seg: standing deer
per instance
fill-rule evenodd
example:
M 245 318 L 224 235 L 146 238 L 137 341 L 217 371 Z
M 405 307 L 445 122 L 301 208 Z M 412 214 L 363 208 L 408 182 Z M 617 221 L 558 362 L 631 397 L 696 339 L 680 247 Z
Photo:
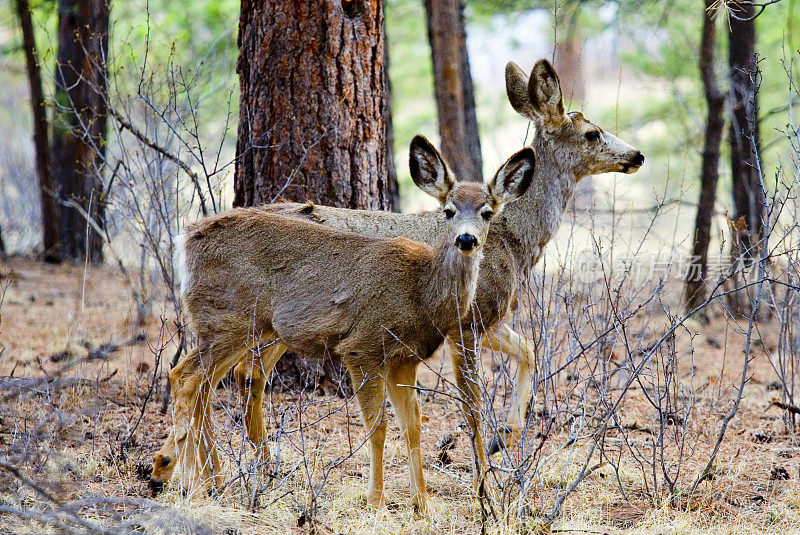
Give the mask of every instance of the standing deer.
M 440 154 L 423 136 L 416 136 L 410 146 L 410 173 L 416 185 L 440 201 L 444 232 L 435 248 L 403 237 L 387 238 L 361 236 L 255 208 L 234 209 L 192 224 L 176 242 L 175 266 L 189 320 L 198 338 L 198 348 L 183 359 L 169 374 L 174 395 L 172 432 L 154 461 L 152 481 L 155 488 L 169 480 L 176 465 L 180 462 L 185 485 L 200 490 L 212 482 L 220 485 L 219 463 L 209 427 L 209 403 L 213 388 L 231 367 L 258 354 L 266 375 L 286 349 L 321 358 L 332 355 L 339 357 L 348 369 L 368 432 L 371 450 L 368 504 L 383 505 L 383 453 L 386 431 L 384 391 L 388 392 L 408 448 L 412 502 L 423 513 L 427 504 L 420 449 L 421 420 L 415 392 L 417 364 L 432 355 L 449 332 L 459 327 L 474 298 L 480 262 L 492 219 L 496 218 L 503 204 L 526 193 L 535 168 L 534 151 L 527 147 L 514 155 L 502 166 L 489 185 L 456 182 Z M 259 441 L 263 440 L 263 421 L 258 429 L 251 420 L 247 431 Z
M 517 305 L 516 290 L 519 283 L 529 278 L 546 245 L 558 230 L 568 202 L 572 199 L 577 183 L 585 176 L 610 172 L 635 173 L 644 162 L 643 153 L 587 120 L 580 112 L 565 113 L 559 78 L 548 60 L 537 60 L 529 79 L 515 63 L 509 62 L 506 67 L 506 93 L 513 108 L 534 123 L 535 130 L 531 145 L 537 158 L 533 185 L 523 197 L 507 206 L 490 228 L 475 297 L 477 324 L 469 316 L 463 325 L 447 334 L 456 379 L 473 442 L 473 473 L 475 486 L 480 488 L 487 465 L 486 452 L 480 431 L 478 380 L 475 376 L 478 340 L 487 347 L 514 355 L 519 363 L 515 391 L 506 424 L 513 435 L 519 436 L 531 390 L 530 370 L 536 360 L 531 344 L 505 324 L 496 329 L 505 315 Z M 335 228 L 372 236 L 404 236 L 431 244 L 438 243 L 446 231 L 446 221 L 440 212 L 411 214 L 343 209 L 303 203 L 279 203 L 261 207 L 266 211 L 290 215 Z M 266 384 L 265 371 L 272 367 L 241 363 L 234 372 L 244 395 L 249 396 L 245 419 L 254 441 L 265 435 L 260 395 Z

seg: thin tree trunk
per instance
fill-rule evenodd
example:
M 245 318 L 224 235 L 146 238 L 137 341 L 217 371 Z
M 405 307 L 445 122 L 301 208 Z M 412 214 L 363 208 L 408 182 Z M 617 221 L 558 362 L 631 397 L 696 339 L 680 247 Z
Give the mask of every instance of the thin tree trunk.
M 687 308 L 692 309 L 704 301 L 707 295 L 706 279 L 708 271 L 708 253 L 719 172 L 720 147 L 724 128 L 724 116 L 725 94 L 720 90 L 714 67 L 714 56 L 716 37 L 716 16 L 718 12 L 716 0 L 706 0 L 701 42 L 699 53 L 699 68 L 708 109 L 705 133 L 705 144 L 702 158 L 701 181 L 701 189 L 696 217 L 692 260 L 687 274 L 685 292 Z
M 758 69 L 755 48 L 755 33 L 754 8 L 752 2 L 740 1 L 730 1 L 728 7 L 738 18 L 730 16 L 729 48 L 731 125 L 730 130 L 731 158 L 734 210 L 734 226 L 737 237 L 734 244 L 738 253 L 748 260 L 752 258 L 754 251 L 749 251 L 762 234 L 765 201 L 756 166 L 756 155 L 760 148 L 757 115 L 757 83 Z
M 105 203 L 102 178 L 106 135 L 107 99 L 106 95 L 109 7 L 106 0 L 59 0 L 58 51 L 55 72 L 55 115 L 53 123 L 52 163 L 57 195 L 60 201 L 60 238 L 62 259 L 78 262 L 87 257 L 95 264 L 103 261 L 103 239 L 86 220 L 85 213 L 102 229 L 104 222 Z
M 380 210 L 394 209 L 397 205 L 397 187 L 393 165 L 384 27 L 383 3 L 357 0 L 338 2 L 299 2 L 292 0 L 261 2 L 242 0 L 239 33 L 240 120 L 238 132 L 234 206 L 250 206 L 282 199 L 321 203 L 332 206 Z M 276 368 L 282 382 L 302 386 L 312 382 L 339 387 L 341 376 L 339 363 L 312 361 L 305 363 L 287 354 Z
M 45 261 L 56 263 L 60 260 L 58 248 L 58 232 L 59 214 L 54 195 L 55 189 L 49 161 L 50 149 L 48 139 L 45 103 L 34 33 L 28 0 L 17 0 L 16 6 L 23 37 L 23 46 L 30 91 L 36 168 L 39 181 L 43 236 L 43 257 Z
M 565 6 L 566 10 L 556 16 L 556 26 L 562 30 L 556 33 L 557 40 L 554 46 L 554 64 L 559 76 L 565 102 L 576 107 L 582 107 L 585 96 L 585 85 L 582 60 L 583 48 L 583 43 L 578 25 L 581 5 L 579 2 Z
M 566 39 L 555 44 L 555 60 L 554 65 L 558 73 L 563 91 L 563 97 L 566 103 L 570 103 L 573 109 L 583 107 L 585 96 L 585 85 L 582 62 L 583 42 L 576 28 Z
M 469 67 L 463 11 L 463 3 L 459 0 L 425 0 L 429 39 L 432 55 L 435 95 L 437 104 L 441 149 L 443 155 L 459 179 L 473 181 L 483 181 L 482 156 L 475 107 L 474 90 Z
M 384 19 L 381 30 L 384 37 L 384 63 L 383 67 L 384 85 L 384 144 L 385 148 L 386 168 L 385 190 L 384 195 L 387 200 L 387 209 L 394 210 L 398 209 L 400 205 L 399 188 L 396 175 L 396 167 L 394 155 L 394 137 L 392 111 L 392 92 L 391 83 L 389 75 L 389 48 L 385 30 L 385 17 Z

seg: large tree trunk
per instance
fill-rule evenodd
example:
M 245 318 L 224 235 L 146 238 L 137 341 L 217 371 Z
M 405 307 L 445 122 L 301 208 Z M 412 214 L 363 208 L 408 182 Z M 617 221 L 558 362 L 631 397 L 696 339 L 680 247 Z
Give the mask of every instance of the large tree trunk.
M 55 71 L 55 113 L 53 128 L 52 163 L 57 195 L 60 203 L 60 233 L 61 255 L 63 259 L 78 262 L 87 257 L 94 263 L 102 262 L 103 237 L 94 230 L 104 226 L 104 197 L 102 176 L 106 137 L 107 109 L 107 68 L 109 9 L 107 0 L 59 0 L 58 49 Z M 87 216 L 91 218 L 94 224 L 87 223 Z
M 762 234 L 765 201 L 756 164 L 757 155 L 760 149 L 757 114 L 757 83 L 758 69 L 755 50 L 755 32 L 754 9 L 752 2 L 740 1 L 730 1 L 729 8 L 736 17 L 730 16 L 729 47 L 731 125 L 730 130 L 731 162 L 734 208 L 734 225 L 737 236 L 734 245 L 745 259 L 750 259 L 755 251 L 750 251 Z
M 33 136 L 36 168 L 39 181 L 43 236 L 42 237 L 44 261 L 59 262 L 58 239 L 58 210 L 54 195 L 55 191 L 54 183 L 49 162 L 50 149 L 48 140 L 45 102 L 29 4 L 28 0 L 17 0 L 16 6 L 23 37 L 23 45 L 30 91 L 33 126 Z
M 718 168 L 722 135 L 724 127 L 724 113 L 725 95 L 720 89 L 714 68 L 714 58 L 716 31 L 717 0 L 705 0 L 704 20 L 699 55 L 699 67 L 708 110 L 705 132 L 705 144 L 702 157 L 701 188 L 695 224 L 695 236 L 692 253 L 692 258 L 686 278 L 685 296 L 687 308 L 691 310 L 699 305 L 706 299 L 707 293 L 706 279 L 708 271 L 708 254 L 718 178 Z
M 390 169 L 386 139 L 387 109 L 383 21 L 384 14 L 381 2 L 354 0 L 347 2 L 298 2 L 285 0 L 260 3 L 243 0 L 241 8 L 238 68 L 241 90 L 234 205 L 249 206 L 283 199 L 312 201 L 340 207 L 376 209 L 391 209 L 395 207 L 394 169 Z
M 239 33 L 240 120 L 238 132 L 234 206 L 250 206 L 282 199 L 302 201 L 307 200 L 332 206 L 381 210 L 397 207 L 397 185 L 394 171 L 391 141 L 383 7 L 380 1 L 355 0 L 339 2 L 318 2 L 286 0 L 263 2 L 242 0 Z M 288 355 L 280 361 L 277 370 L 282 382 L 305 386 L 309 379 L 338 386 L 341 368 L 337 363 L 308 361 L 306 365 Z
M 458 0 L 425 0 L 429 39 L 432 55 L 435 95 L 437 104 L 441 149 L 443 155 L 459 179 L 471 181 L 483 181 L 482 158 L 478 127 L 475 109 L 474 92 L 469 66 L 466 44 L 466 37 L 462 2 Z

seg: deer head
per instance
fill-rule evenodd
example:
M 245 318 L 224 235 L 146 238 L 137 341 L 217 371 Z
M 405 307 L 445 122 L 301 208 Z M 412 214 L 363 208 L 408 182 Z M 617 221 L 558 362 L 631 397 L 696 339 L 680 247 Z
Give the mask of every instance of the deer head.
M 447 242 L 453 244 L 463 255 L 469 255 L 480 250 L 485 243 L 492 217 L 502 209 L 503 204 L 519 197 L 525 193 L 530 185 L 534 173 L 535 163 L 534 150 L 525 148 L 515 154 L 504 163 L 488 185 L 471 182 L 456 182 L 452 173 L 439 153 L 428 140 L 420 135 L 413 137 L 410 147 L 409 166 L 413 181 L 420 189 L 438 200 L 447 221 Z
M 558 164 L 566 167 L 578 179 L 588 175 L 609 172 L 635 173 L 641 166 L 645 159 L 642 153 L 617 137 L 589 121 L 579 112 L 565 112 L 560 81 L 554 69 L 546 59 L 539 59 L 533 68 L 529 78 L 513 61 L 506 65 L 506 85 L 508 98 L 515 111 L 534 122 L 536 133 L 534 144 L 539 140 L 548 142 L 551 146 Z

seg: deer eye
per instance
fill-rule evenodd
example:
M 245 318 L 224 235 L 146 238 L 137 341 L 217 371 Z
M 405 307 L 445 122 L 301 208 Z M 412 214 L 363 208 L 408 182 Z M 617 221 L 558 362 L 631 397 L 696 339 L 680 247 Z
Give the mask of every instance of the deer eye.
M 447 219 L 451 219 L 455 215 L 455 211 L 452 207 L 447 207 L 444 209 L 444 213 Z
M 600 135 L 599 131 L 588 131 L 590 132 L 586 132 L 585 137 L 587 140 L 591 142 L 598 141 L 600 137 Z
M 487 221 L 491 219 L 494 214 L 494 212 L 490 209 L 488 209 L 481 212 L 481 217 L 485 220 Z

